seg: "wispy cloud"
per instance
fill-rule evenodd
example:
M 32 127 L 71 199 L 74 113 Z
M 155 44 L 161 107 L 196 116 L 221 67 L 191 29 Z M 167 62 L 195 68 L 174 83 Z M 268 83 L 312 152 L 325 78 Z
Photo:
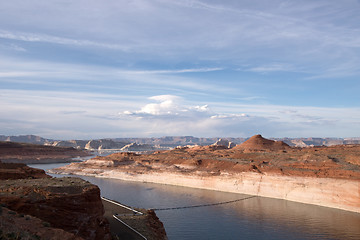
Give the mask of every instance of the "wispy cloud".
M 223 70 L 223 68 L 216 67 L 218 68 L 201 68 L 185 69 L 181 69 L 163 70 L 135 70 L 131 71 L 127 70 L 121 70 L 117 71 L 120 73 L 137 74 L 168 74 L 187 73 L 193 73 L 210 72 Z
M 84 47 L 95 47 L 106 48 L 115 50 L 128 51 L 130 46 L 124 46 L 124 45 L 104 43 L 86 40 L 67 38 L 55 36 L 44 34 L 35 33 L 19 32 L 13 32 L 2 30 L 0 30 L 0 38 L 12 40 L 22 41 L 29 42 L 40 42 L 65 45 L 70 45 Z
M 40 74 L 37 72 L 12 72 L 6 71 L 8 72 L 0 72 L 0 78 L 7 78 L 16 77 L 33 76 L 37 76 Z
M 12 43 L 10 44 L 0 44 L 0 50 L 2 49 L 14 51 L 19 52 L 27 52 L 27 50 L 19 45 L 17 44 Z
M 287 64 L 273 63 L 275 64 L 271 64 L 260 66 L 252 67 L 248 69 L 245 69 L 245 71 L 256 72 L 262 73 L 275 72 L 299 72 L 300 70 L 295 68 L 292 66 L 288 64 Z M 243 69 L 239 69 L 237 70 L 241 70 Z
M 224 86 L 220 83 L 209 83 L 200 78 L 188 76 L 182 76 L 182 74 L 189 73 L 202 73 L 219 71 L 223 68 L 198 68 L 159 70 L 124 69 L 115 67 L 105 66 L 98 66 L 83 64 L 60 63 L 40 61 L 28 61 L 25 59 L 4 58 L 0 60 L 0 82 L 11 84 L 20 83 L 30 85 L 36 88 L 36 86 L 46 86 L 54 88 L 68 86 L 88 88 L 90 92 L 94 90 L 100 91 L 122 89 L 126 86 L 134 91 L 144 89 L 162 91 L 178 91 L 190 92 L 197 91 L 199 95 L 202 92 L 229 92 L 233 91 L 230 87 Z

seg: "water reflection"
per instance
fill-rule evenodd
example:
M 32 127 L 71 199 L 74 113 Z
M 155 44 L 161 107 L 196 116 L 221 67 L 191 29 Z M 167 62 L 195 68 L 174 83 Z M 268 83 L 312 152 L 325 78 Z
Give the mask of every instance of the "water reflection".
M 335 209 L 268 198 L 257 197 L 229 204 L 207 207 L 165 211 L 157 211 L 157 214 L 164 224 L 170 239 L 360 239 L 360 214 Z M 87 180 L 100 186 L 103 195 L 129 205 L 148 208 L 163 208 L 196 205 L 229 201 L 250 196 L 239 194 L 213 191 L 147 183 L 127 182 L 111 179 L 100 179 L 89 177 L 83 177 Z
M 257 197 L 229 204 L 207 207 L 165 211 L 157 211 L 158 216 L 164 224 L 170 240 L 175 239 L 281 239 L 360 239 L 360 214 L 335 209 L 268 198 Z M 146 208 L 163 208 L 206 204 L 229 201 L 247 197 L 247 195 L 188 188 L 148 183 L 131 182 L 112 179 L 105 179 L 81 176 L 82 178 L 100 186 L 102 196 L 116 200 L 130 206 Z

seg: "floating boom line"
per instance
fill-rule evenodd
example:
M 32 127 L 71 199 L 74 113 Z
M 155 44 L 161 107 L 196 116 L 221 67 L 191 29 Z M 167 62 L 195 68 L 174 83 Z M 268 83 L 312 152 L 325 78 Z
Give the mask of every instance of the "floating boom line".
M 251 196 L 249 197 L 243 198 L 229 201 L 214 203 L 198 205 L 185 206 L 179 207 L 161 208 L 154 208 L 151 210 L 160 211 L 173 210 L 177 210 L 191 208 L 196 208 L 203 207 L 214 206 L 228 204 L 245 200 L 257 197 L 258 196 Z

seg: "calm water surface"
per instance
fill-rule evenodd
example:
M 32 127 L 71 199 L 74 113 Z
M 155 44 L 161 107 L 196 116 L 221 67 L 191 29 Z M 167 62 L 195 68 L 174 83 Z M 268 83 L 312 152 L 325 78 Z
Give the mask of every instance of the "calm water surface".
M 185 239 L 272 239 L 276 240 L 289 239 L 360 239 L 360 214 L 328 208 L 268 198 L 257 197 L 233 203 L 208 207 L 192 208 L 178 210 L 156 211 L 157 215 L 164 224 L 167 233 L 170 240 Z M 157 184 L 122 181 L 114 179 L 106 179 L 78 176 L 100 187 L 102 196 L 113 199 L 130 206 L 144 208 L 163 208 L 198 205 L 229 201 L 248 197 L 250 195 L 237 194 Z M 58 167 L 65 164 L 33 164 L 32 167 L 47 169 Z

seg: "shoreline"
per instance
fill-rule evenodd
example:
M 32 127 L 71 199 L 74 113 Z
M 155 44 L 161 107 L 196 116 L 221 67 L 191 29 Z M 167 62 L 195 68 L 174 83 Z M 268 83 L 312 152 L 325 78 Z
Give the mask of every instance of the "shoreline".
M 245 172 L 234 174 L 223 174 L 215 176 L 196 174 L 183 174 L 168 172 L 135 173 L 119 171 L 99 169 L 70 169 L 64 171 L 59 169 L 50 172 L 60 174 L 72 174 L 123 180 L 125 181 L 148 182 L 159 184 L 163 184 L 227 192 L 243 194 L 280 199 L 314 205 L 339 209 L 356 213 L 360 213 L 360 182 L 355 180 L 328 178 L 322 178 L 287 176 L 271 174 L 262 174 L 250 172 Z

